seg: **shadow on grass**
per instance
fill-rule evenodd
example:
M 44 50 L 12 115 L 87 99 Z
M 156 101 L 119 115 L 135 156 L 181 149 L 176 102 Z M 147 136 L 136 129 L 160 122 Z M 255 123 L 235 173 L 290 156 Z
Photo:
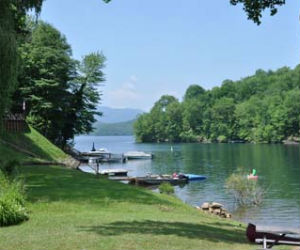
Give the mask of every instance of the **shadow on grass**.
M 51 155 L 47 153 L 47 148 L 43 148 L 41 147 L 43 146 L 39 145 L 26 135 L 32 133 L 31 128 L 27 126 L 26 131 L 24 132 L 10 133 L 1 134 L 1 137 L 5 140 L 9 142 L 14 144 L 19 147 L 33 153 L 43 159 L 48 160 L 54 160 L 51 156 Z M 38 138 L 43 138 L 42 136 Z
M 120 202 L 124 201 L 129 202 L 147 204 L 171 204 L 167 200 L 161 199 L 146 189 L 129 186 L 118 182 L 108 180 L 104 177 L 96 178 L 94 175 L 80 172 L 80 171 L 68 169 L 56 166 L 23 166 L 20 173 L 24 176 L 29 200 L 33 202 L 40 201 L 67 201 L 81 203 L 83 202 L 102 203 L 106 200 Z
M 235 229 L 231 224 L 231 228 L 228 229 L 220 228 L 220 225 L 215 225 L 214 223 L 208 224 L 185 223 L 183 222 L 169 222 L 159 221 L 146 220 L 142 221 L 134 221 L 130 222 L 120 221 L 108 224 L 101 225 L 97 226 L 87 227 L 81 227 L 80 230 L 89 232 L 93 232 L 103 236 L 111 236 L 134 233 L 135 234 L 167 235 L 173 235 L 193 239 L 198 239 L 211 241 L 215 242 L 240 243 L 246 243 L 246 239 L 242 235 L 244 234 L 244 230 L 240 229 Z

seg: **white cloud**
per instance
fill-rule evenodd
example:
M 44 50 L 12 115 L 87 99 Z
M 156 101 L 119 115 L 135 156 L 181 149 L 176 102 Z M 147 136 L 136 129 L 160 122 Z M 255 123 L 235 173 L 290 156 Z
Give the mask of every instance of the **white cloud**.
M 136 83 L 138 81 L 138 77 L 137 79 L 136 75 L 131 75 L 129 79 L 131 80 L 129 81 Z
M 142 98 L 141 94 L 137 91 L 136 87 L 138 80 L 138 79 L 135 75 L 131 75 L 127 81 L 126 81 L 119 87 L 110 91 L 107 95 L 109 98 L 110 106 L 122 108 L 127 107 L 131 107 L 136 106 L 136 105 Z

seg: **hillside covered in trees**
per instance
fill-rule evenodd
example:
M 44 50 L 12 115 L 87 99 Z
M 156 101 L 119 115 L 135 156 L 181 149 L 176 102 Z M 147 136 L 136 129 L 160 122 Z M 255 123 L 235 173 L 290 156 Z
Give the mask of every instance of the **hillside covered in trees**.
M 134 125 L 134 130 L 137 141 L 144 142 L 199 142 L 203 141 L 222 142 L 228 142 L 234 140 L 239 140 L 247 142 L 272 143 L 276 143 L 292 137 L 299 137 L 300 95 L 299 96 L 300 74 L 300 64 L 294 69 L 284 67 L 274 71 L 257 70 L 255 74 L 237 81 L 225 80 L 220 87 L 215 87 L 210 90 L 204 90 L 200 85 L 192 85 L 187 89 L 182 102 L 179 102 L 175 97 L 167 95 L 162 96 L 154 105 L 149 113 L 145 113 L 138 118 Z

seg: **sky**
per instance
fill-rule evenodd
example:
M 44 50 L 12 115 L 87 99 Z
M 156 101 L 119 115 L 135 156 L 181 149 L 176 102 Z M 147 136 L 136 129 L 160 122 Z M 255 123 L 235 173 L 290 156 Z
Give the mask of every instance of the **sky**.
M 98 51 L 103 53 L 107 59 L 104 71 L 106 78 L 104 85 L 99 88 L 102 93 L 101 105 L 118 108 L 135 108 L 148 111 L 159 98 L 165 94 L 173 95 L 181 101 L 186 89 L 192 84 L 197 84 L 206 89 L 210 89 L 216 86 L 220 86 L 225 79 L 238 80 L 253 74 L 257 69 L 274 70 L 284 66 L 293 68 L 299 63 L 300 51 L 300 31 L 299 27 L 300 1 L 288 0 L 285 6 L 279 7 L 278 14 L 272 17 L 269 16 L 269 10 L 265 12 L 260 27 L 247 19 L 246 15 L 241 6 L 233 6 L 229 4 L 229 0 L 162 0 L 113 0 L 107 5 L 100 0 L 45 0 L 40 18 L 51 24 L 64 34 L 72 48 L 74 58 L 80 60 L 86 54 Z

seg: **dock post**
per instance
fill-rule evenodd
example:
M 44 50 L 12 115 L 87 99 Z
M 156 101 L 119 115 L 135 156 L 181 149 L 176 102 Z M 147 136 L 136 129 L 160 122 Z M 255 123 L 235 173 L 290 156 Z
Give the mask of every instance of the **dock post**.
M 99 175 L 99 160 L 97 157 L 96 162 L 96 176 L 98 179 Z
M 267 249 L 267 239 L 265 235 L 264 234 L 263 241 L 263 249 Z

